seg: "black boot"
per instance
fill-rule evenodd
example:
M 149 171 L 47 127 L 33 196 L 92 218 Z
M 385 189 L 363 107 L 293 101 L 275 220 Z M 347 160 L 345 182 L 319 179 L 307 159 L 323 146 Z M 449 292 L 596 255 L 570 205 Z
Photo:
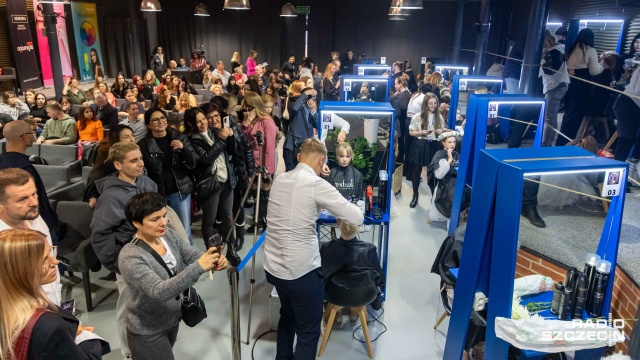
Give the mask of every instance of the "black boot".
M 546 228 L 546 223 L 540 216 L 535 205 L 523 205 L 521 211 L 521 215 L 528 219 L 531 224 L 539 228 Z
M 244 242 L 245 229 L 244 228 L 244 221 L 241 225 L 235 224 L 236 230 L 236 237 L 234 247 L 236 251 L 240 251 L 242 249 Z
M 417 206 L 418 202 L 418 197 L 419 197 L 418 193 L 415 193 L 413 196 L 412 200 L 410 204 L 410 208 L 415 208 Z
M 256 227 L 259 235 L 260 234 L 266 229 L 266 223 L 265 219 L 261 218 L 258 220 L 257 227 L 255 223 L 250 226 L 246 231 L 247 233 L 252 234 L 256 231 Z
M 242 260 L 238 254 L 237 254 L 233 243 L 235 242 L 234 239 L 230 238 L 226 245 L 227 249 L 226 255 L 225 255 L 231 267 L 236 267 L 240 264 Z

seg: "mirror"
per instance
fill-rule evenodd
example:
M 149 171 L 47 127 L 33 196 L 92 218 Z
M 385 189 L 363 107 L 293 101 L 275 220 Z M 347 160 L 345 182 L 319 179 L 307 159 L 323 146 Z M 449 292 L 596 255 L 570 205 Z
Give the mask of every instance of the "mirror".
M 350 79 L 345 77 L 343 81 L 343 89 L 344 93 L 343 100 L 349 102 L 355 101 L 358 102 L 388 102 L 388 83 L 389 79 L 385 77 L 379 77 L 375 77 L 367 78 L 360 80 L 361 77 L 354 77 Z

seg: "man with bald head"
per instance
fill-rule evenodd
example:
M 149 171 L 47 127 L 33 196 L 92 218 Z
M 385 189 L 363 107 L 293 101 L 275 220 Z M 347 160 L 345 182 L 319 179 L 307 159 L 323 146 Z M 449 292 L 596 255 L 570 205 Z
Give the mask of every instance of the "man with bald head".
M 19 168 L 28 172 L 32 177 L 35 183 L 37 190 L 40 214 L 50 230 L 53 245 L 57 245 L 58 241 L 55 231 L 59 226 L 59 220 L 56 213 L 52 209 L 42 180 L 35 168 L 29 160 L 29 156 L 25 154 L 27 149 L 35 143 L 36 139 L 36 135 L 30 124 L 22 120 L 17 120 L 9 123 L 5 126 L 3 131 L 6 141 L 6 150 L 0 156 L 0 169 L 13 168 Z

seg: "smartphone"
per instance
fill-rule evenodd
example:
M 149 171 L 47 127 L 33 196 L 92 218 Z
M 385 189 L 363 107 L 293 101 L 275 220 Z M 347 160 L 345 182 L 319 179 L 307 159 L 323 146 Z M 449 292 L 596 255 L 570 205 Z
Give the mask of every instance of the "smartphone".
M 223 243 L 223 241 L 220 234 L 214 234 L 214 235 L 210 237 L 208 241 L 209 247 L 214 247 L 218 250 L 216 250 L 217 253 L 221 253 L 221 247 Z
M 230 128 L 230 121 L 229 116 L 225 116 L 223 119 L 223 127 L 226 128 Z
M 73 299 L 71 299 L 60 303 L 60 308 L 72 314 L 73 315 L 75 315 L 75 300 Z

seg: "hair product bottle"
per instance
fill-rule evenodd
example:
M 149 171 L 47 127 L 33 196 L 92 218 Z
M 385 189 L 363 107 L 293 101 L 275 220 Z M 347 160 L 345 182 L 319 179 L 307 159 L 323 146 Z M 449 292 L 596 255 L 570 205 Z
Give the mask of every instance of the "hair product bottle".
M 575 294 L 573 315 L 572 318 L 575 319 L 582 319 L 583 312 L 585 309 L 588 293 L 588 277 L 584 274 L 582 274 L 578 277 Z
M 565 288 L 561 281 L 555 285 L 551 306 L 550 312 L 553 314 L 558 315 L 561 298 Z
M 591 297 L 593 289 L 593 286 L 595 278 L 595 269 L 598 261 L 601 259 L 599 255 L 593 253 L 589 253 L 586 257 L 585 262 L 584 273 L 587 277 L 588 285 L 588 293 L 586 307 L 587 311 L 589 309 L 592 301 Z
M 604 298 L 607 290 L 607 286 L 609 278 L 611 267 L 611 263 L 606 260 L 598 260 L 596 267 L 595 276 L 592 295 L 591 297 L 592 301 L 591 307 L 589 310 L 589 315 L 596 317 L 601 316 L 602 310 L 604 303 Z
M 561 298 L 559 309 L 559 320 L 567 320 L 572 312 L 574 292 L 569 287 L 565 287 L 565 289 Z

